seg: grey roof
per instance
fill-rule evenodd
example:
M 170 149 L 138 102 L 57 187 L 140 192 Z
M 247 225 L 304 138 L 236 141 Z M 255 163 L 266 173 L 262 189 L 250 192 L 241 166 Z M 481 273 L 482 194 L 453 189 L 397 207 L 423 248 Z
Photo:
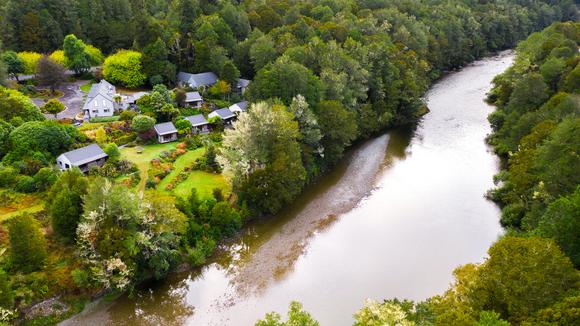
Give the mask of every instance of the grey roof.
M 155 130 L 158 135 L 164 135 L 178 132 L 173 123 L 171 122 L 166 122 L 164 123 L 156 124 L 154 127 Z
M 189 116 L 184 118 L 189 121 L 191 123 L 192 127 L 204 125 L 209 124 L 209 123 L 202 114 L 197 114 L 199 115 Z
M 177 78 L 179 82 L 186 83 L 190 85 L 191 87 L 195 88 L 201 86 L 206 86 L 215 84 L 217 82 L 218 78 L 216 74 L 212 72 L 208 72 L 193 74 L 188 73 L 184 72 L 179 72 Z
M 218 116 L 223 120 L 234 118 L 236 115 L 231 111 L 227 108 L 221 108 L 223 109 L 219 109 L 212 112 L 208 115 L 210 118 L 213 117 Z
M 185 101 L 186 103 L 193 102 L 202 101 L 203 99 L 199 92 L 187 92 Z
M 107 154 L 102 150 L 98 144 L 92 144 L 72 151 L 70 151 L 62 154 L 58 157 L 64 156 L 70 161 L 72 165 L 78 166 L 101 159 L 107 157 Z
M 240 88 L 245 88 L 249 86 L 247 85 L 249 85 L 251 81 L 247 79 L 243 79 L 241 78 L 239 79 L 238 80 L 237 87 Z
M 238 111 L 240 112 L 244 112 L 247 110 L 248 102 L 246 101 L 242 101 L 232 105 L 229 107 L 230 111 L 234 112 Z
M 95 83 L 91 85 L 91 88 L 88 94 L 87 99 L 91 99 L 95 97 L 100 94 L 108 98 L 112 101 L 113 97 L 116 93 L 116 87 L 111 84 L 105 80 L 104 79 L 99 82 L 100 83 Z

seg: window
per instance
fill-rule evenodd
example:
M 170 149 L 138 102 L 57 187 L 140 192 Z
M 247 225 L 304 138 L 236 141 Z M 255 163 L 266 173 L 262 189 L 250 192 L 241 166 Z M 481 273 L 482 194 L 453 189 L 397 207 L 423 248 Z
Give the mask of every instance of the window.
M 110 110 L 108 109 L 104 109 L 104 112 L 110 112 Z

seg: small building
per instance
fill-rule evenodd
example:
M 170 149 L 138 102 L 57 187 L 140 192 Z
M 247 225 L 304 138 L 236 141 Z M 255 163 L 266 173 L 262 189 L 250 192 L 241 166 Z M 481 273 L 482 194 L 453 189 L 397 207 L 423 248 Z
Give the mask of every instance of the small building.
M 227 108 L 222 108 L 224 109 L 219 109 L 212 112 L 208 115 L 208 118 L 219 117 L 222 121 L 224 125 L 228 125 L 238 116 L 231 111 Z
M 238 115 L 243 112 L 246 112 L 248 106 L 248 102 L 246 101 L 242 101 L 232 105 L 228 108 L 229 110 L 237 115 Z
M 244 94 L 251 81 L 247 79 L 245 79 L 239 78 L 236 87 L 236 91 L 240 94 Z
M 87 146 L 64 153 L 57 157 L 56 162 L 61 170 L 67 170 L 77 166 L 82 172 L 87 173 L 91 167 L 96 166 L 100 167 L 107 161 L 108 156 L 101 148 L 98 144 L 92 144 Z
M 186 106 L 192 107 L 195 108 L 199 108 L 201 107 L 203 103 L 203 99 L 199 92 L 195 91 L 196 92 L 187 92 L 185 102 Z
M 207 87 L 214 85 L 218 81 L 218 77 L 215 73 L 211 72 L 206 72 L 194 74 L 183 72 L 179 72 L 177 76 L 178 83 L 184 86 L 188 86 L 192 88 Z
M 124 110 L 133 109 L 131 110 L 136 110 L 138 109 L 137 102 L 140 98 L 146 95 L 149 95 L 149 92 L 140 91 L 129 95 L 124 96 L 123 95 L 121 108 Z
M 177 140 L 178 135 L 178 131 L 177 130 L 172 122 L 167 122 L 163 123 L 157 124 L 153 127 L 158 137 L 158 142 L 161 143 L 165 143 Z
M 199 115 L 189 116 L 184 118 L 189 121 L 191 123 L 192 127 L 192 133 L 197 134 L 204 134 L 210 132 L 210 125 L 209 123 L 202 114 L 197 114 Z
M 104 117 L 113 116 L 116 106 L 115 97 L 117 96 L 115 87 L 104 79 L 99 82 L 92 85 L 83 107 L 84 114 L 91 118 L 94 117 Z

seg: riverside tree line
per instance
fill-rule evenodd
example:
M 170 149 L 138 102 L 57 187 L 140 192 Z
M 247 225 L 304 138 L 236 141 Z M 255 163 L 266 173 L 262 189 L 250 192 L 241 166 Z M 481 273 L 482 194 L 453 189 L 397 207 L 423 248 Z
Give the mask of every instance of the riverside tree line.
M 47 121 L 30 100 L 15 90 L 0 88 L 0 150 L 2 157 L 1 186 L 24 192 L 29 188 L 46 194 L 46 208 L 35 216 L 17 217 L 7 223 L 9 253 L 0 257 L 4 272 L 0 274 L 1 301 L 8 316 L 17 308 L 56 293 L 83 295 L 104 291 L 125 291 L 148 277 L 163 277 L 180 262 L 202 263 L 220 238 L 233 234 L 248 217 L 275 213 L 292 202 L 308 183 L 333 166 L 352 143 L 386 129 L 416 121 L 424 107 L 421 97 L 432 81 L 444 73 L 491 52 L 512 47 L 517 41 L 557 20 L 575 19 L 575 8 L 573 1 L 406 1 L 205 1 L 55 0 L 17 1 L 9 0 L 0 5 L 0 38 L 3 44 L 2 71 L 15 75 L 37 71 L 42 56 L 81 75 L 90 72 L 91 66 L 103 63 L 102 75 L 109 80 L 128 87 L 175 83 L 175 71 L 215 71 L 223 81 L 232 81 L 241 76 L 253 80 L 246 94 L 252 105 L 225 134 L 216 159 L 232 181 L 236 197 L 228 202 L 217 193 L 212 199 L 200 200 L 194 191 L 187 199 L 134 194 L 108 177 L 85 176 L 77 172 L 60 173 L 50 168 L 56 155 L 86 141 L 85 136 L 69 126 Z M 50 250 L 64 251 L 72 259 L 61 261 L 50 261 Z M 116 158 L 114 147 L 109 155 Z

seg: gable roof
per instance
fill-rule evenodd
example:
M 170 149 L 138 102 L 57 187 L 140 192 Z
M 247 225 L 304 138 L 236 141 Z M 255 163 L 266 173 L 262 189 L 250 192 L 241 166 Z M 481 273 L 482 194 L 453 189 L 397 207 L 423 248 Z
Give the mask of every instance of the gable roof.
M 227 108 L 224 108 L 213 111 L 207 116 L 211 118 L 213 117 L 218 116 L 223 120 L 230 119 L 236 117 L 236 115 L 231 111 Z
M 187 103 L 192 102 L 203 101 L 203 99 L 199 92 L 187 92 L 185 102 Z
M 191 87 L 195 88 L 201 86 L 206 86 L 215 84 L 217 82 L 218 78 L 216 74 L 212 72 L 206 72 L 194 74 L 183 72 L 179 72 L 177 78 L 179 82 L 186 83 L 190 85 Z
M 248 102 L 246 101 L 241 101 L 230 106 L 229 109 L 230 111 L 235 112 L 246 112 L 248 104 Z
M 95 97 L 99 94 L 108 98 L 112 101 L 113 97 L 116 93 L 116 87 L 111 84 L 105 80 L 104 79 L 99 82 L 100 83 L 95 83 L 91 85 L 91 89 L 90 90 L 87 97 L 87 101 Z
M 65 158 L 69 160 L 72 165 L 78 166 L 104 158 L 108 156 L 100 147 L 98 144 L 92 144 L 90 145 L 61 154 L 57 159 L 59 159 L 64 156 Z
M 245 79 L 239 78 L 237 83 L 237 87 L 240 88 L 247 88 L 251 81 L 247 79 Z
M 164 123 L 156 124 L 154 127 L 155 130 L 158 135 L 164 135 L 178 132 L 173 123 L 171 122 L 166 122 Z
M 186 117 L 184 118 L 189 121 L 193 127 L 209 124 L 209 123 L 202 114 L 197 114 L 199 115 L 195 115 Z

